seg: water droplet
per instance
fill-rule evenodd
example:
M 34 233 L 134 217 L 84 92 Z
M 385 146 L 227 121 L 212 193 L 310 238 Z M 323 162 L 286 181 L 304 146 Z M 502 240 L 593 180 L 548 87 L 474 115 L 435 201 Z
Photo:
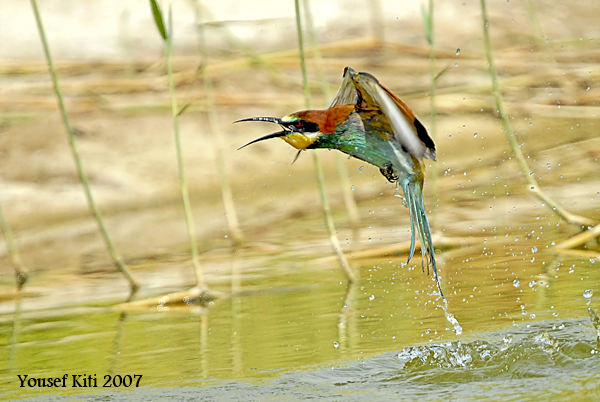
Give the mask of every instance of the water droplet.
M 456 49 L 456 54 L 457 56 L 461 54 L 461 49 L 459 48 Z
M 529 282 L 528 286 L 531 288 L 533 288 L 536 284 L 537 286 L 537 281 L 533 280 Z
M 591 298 L 593 294 L 593 290 L 591 289 L 586 289 L 583 293 L 583 297 L 587 299 L 591 299 Z
M 531 250 L 532 252 L 533 253 L 537 253 L 538 251 L 537 247 L 535 245 L 534 248 L 533 246 Z
M 513 282 L 513 286 L 516 288 L 519 288 L 520 286 L 520 281 L 517 279 L 516 278 Z
M 370 297 L 369 295 L 369 300 L 372 301 L 376 298 L 374 297 L 376 296 L 372 295 Z
M 333 347 L 336 349 L 338 349 L 340 345 L 338 345 L 340 344 L 336 341 L 333 342 Z
M 529 316 L 530 319 L 534 319 L 536 318 L 536 314 L 535 313 L 531 313 Z
M 474 138 L 477 138 L 478 137 L 478 133 L 476 131 L 473 135 Z
M 587 91 L 585 92 L 589 92 L 591 88 L 590 86 L 587 86 L 585 90 Z

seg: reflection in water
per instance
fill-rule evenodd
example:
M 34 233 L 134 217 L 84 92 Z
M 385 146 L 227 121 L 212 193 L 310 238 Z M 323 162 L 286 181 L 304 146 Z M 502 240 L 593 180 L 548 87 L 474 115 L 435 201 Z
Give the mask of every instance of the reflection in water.
M 231 301 L 231 319 L 232 323 L 231 338 L 232 368 L 232 373 L 234 377 L 238 377 L 242 375 L 243 371 L 243 348 L 241 340 L 242 327 L 240 318 L 242 313 L 242 297 L 235 297 L 235 295 L 240 294 L 242 290 L 242 284 L 241 265 L 239 259 L 239 250 L 233 250 L 230 261 L 231 265 L 231 294 L 234 295 Z
M 115 333 L 113 340 L 113 346 L 111 355 L 112 357 L 111 362 L 109 365 L 108 374 L 116 374 L 118 370 L 118 361 L 121 351 L 121 343 L 123 335 L 123 327 L 126 320 L 128 314 L 126 311 L 122 311 L 119 315 L 117 322 Z
M 333 345 L 335 349 L 339 348 L 343 351 L 350 349 L 352 349 L 352 345 L 349 345 L 349 339 L 355 331 L 354 321 L 350 318 L 354 316 L 352 309 L 355 297 L 355 290 L 354 282 L 348 282 L 347 283 L 346 292 L 340 309 L 338 325 L 337 324 L 338 332 L 338 340 L 334 341 Z
M 204 312 L 200 314 L 200 337 L 199 348 L 200 370 L 199 374 L 201 378 L 207 378 L 209 373 L 208 350 L 208 338 L 209 340 L 208 331 L 208 313 Z
M 572 319 L 556 321 L 546 321 L 517 326 L 507 331 L 479 334 L 478 339 L 406 346 L 398 352 L 386 353 L 344 364 L 287 373 L 271 380 L 256 383 L 214 380 L 208 386 L 143 389 L 136 390 L 128 396 L 138 399 L 151 397 L 155 399 L 192 399 L 199 394 L 209 400 L 228 398 L 233 399 L 256 400 L 272 399 L 273 395 L 298 399 L 324 398 L 334 400 L 364 400 L 366 396 L 380 400 L 411 400 L 424 398 L 428 400 L 469 400 L 480 399 L 484 396 L 492 400 L 520 400 L 525 395 L 532 400 L 596 400 L 600 395 L 600 385 L 596 379 L 600 368 L 599 349 L 592 346 L 594 336 L 586 320 Z M 112 394 L 103 393 L 92 399 L 106 398 Z
M 443 367 L 466 370 L 465 379 L 494 374 L 483 364 L 498 361 L 495 380 L 502 388 L 502 358 L 519 356 L 520 361 L 509 374 L 523 379 L 540 368 L 534 365 L 552 364 L 548 375 L 560 374 L 572 368 L 562 355 L 567 348 L 569 360 L 579 356 L 576 365 L 588 368 L 577 372 L 583 377 L 597 371 L 597 341 L 579 333 L 593 334 L 588 317 L 588 307 L 596 309 L 594 298 L 586 298 L 590 306 L 581 303 L 581 296 L 585 289 L 594 290 L 600 276 L 595 259 L 556 254 L 546 247 L 532 254 L 533 240 L 495 241 L 442 253 L 449 311 L 440 302 L 430 278 L 421 274 L 420 267 L 403 265 L 404 255 L 361 260 L 359 282 L 348 286 L 334 265 L 312 264 L 309 259 L 280 253 L 267 257 L 250 249 L 241 250 L 224 259 L 219 291 L 233 294 L 231 298 L 218 300 L 202 310 L 192 306 L 132 310 L 125 313 L 99 307 L 73 307 L 69 309 L 30 311 L 23 318 L 18 300 L 13 314 L 0 317 L 0 359 L 9 363 L 0 373 L 0 382 L 14 384 L 14 372 L 27 371 L 46 376 L 85 371 L 99 374 L 118 373 L 124 368 L 144 375 L 144 386 L 218 385 L 217 379 L 270 380 L 274 387 L 286 378 L 294 384 L 309 382 L 326 389 L 333 383 L 343 384 L 352 392 L 370 391 L 375 384 L 405 385 L 419 375 L 426 384 L 439 386 L 445 379 L 435 374 Z M 8 387 L 0 396 L 8 399 L 36 392 Z M 331 373 L 305 371 L 316 366 L 339 367 Z M 572 344 L 555 335 L 567 328 Z M 446 313 L 458 316 L 461 324 L 446 319 Z M 495 331 L 499 340 L 491 341 L 485 332 Z M 56 391 L 78 395 L 82 390 L 68 389 Z M 573 317 L 586 317 L 585 321 L 569 321 Z M 247 392 L 240 384 L 231 388 Z M 458 343 L 459 327 L 464 330 Z M 555 320 L 539 325 L 540 320 Z
M 22 292 L 18 291 L 15 298 L 15 307 L 12 322 L 12 328 L 10 332 L 10 338 L 8 347 L 9 351 L 8 350 L 7 368 L 9 372 L 13 373 L 15 372 L 14 365 L 16 355 L 16 351 L 18 344 L 18 336 L 20 329 L 21 302 L 21 293 Z

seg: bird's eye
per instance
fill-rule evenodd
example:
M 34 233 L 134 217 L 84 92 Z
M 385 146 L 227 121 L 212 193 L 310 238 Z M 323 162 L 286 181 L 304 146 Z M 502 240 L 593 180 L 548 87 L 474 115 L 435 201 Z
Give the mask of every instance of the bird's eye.
M 302 120 L 298 120 L 298 121 L 288 123 L 287 127 L 292 131 L 297 132 L 303 132 L 304 126 L 304 124 Z
M 303 120 L 299 120 L 297 121 L 288 123 L 287 125 L 288 129 L 292 131 L 301 133 L 308 132 L 315 132 L 319 131 L 319 126 L 315 123 Z

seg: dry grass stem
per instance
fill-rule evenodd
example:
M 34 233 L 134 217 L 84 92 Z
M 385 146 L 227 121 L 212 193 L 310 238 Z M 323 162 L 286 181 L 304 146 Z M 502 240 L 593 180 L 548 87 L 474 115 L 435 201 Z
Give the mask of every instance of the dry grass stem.
M 318 157 L 317 153 L 313 153 L 313 162 L 317 177 L 318 186 L 325 223 L 329 234 L 329 239 L 332 247 L 338 257 L 340 263 L 349 282 L 354 282 L 356 278 L 341 248 L 337 235 L 331 212 L 329 201 L 327 196 L 322 167 Z M 310 108 L 310 88 L 308 84 L 307 73 L 305 59 L 303 36 L 299 0 L 295 0 L 295 8 L 297 32 L 300 56 L 302 75 L 302 80 L 303 84 L 306 109 Z
M 212 81 L 212 78 L 207 68 L 208 64 L 207 62 L 208 58 L 204 35 L 204 27 L 201 23 L 200 8 L 199 1 L 194 1 L 198 41 L 198 47 L 202 62 L 201 73 L 208 117 L 209 129 L 213 143 L 217 164 L 217 168 L 223 204 L 229 233 L 234 247 L 238 247 L 243 243 L 244 237 L 240 227 L 233 198 L 226 157 L 224 150 L 225 139 L 219 125 Z
M 356 201 L 352 192 L 347 165 L 344 162 L 344 157 L 336 152 L 336 165 L 340 182 L 344 202 L 348 215 L 351 227 L 357 231 L 360 226 L 360 217 Z M 307 30 L 311 44 L 311 48 L 320 84 L 323 97 L 328 101 L 331 97 L 329 87 L 321 65 L 322 61 L 321 53 L 318 44 L 313 24 L 312 14 L 310 8 L 310 0 L 303 0 L 303 6 L 306 16 L 306 22 Z
M 590 229 L 586 231 L 580 233 L 556 245 L 556 249 L 572 249 L 583 246 L 587 242 L 600 238 L 600 224 L 598 224 Z M 598 252 L 590 251 L 594 253 L 598 256 Z
M 571 213 L 557 203 L 544 191 L 539 186 L 518 144 L 507 115 L 505 111 L 498 78 L 493 56 L 491 42 L 489 32 L 489 23 L 485 0 L 480 0 L 481 7 L 485 50 L 489 66 L 489 71 L 492 83 L 492 88 L 497 110 L 510 146 L 513 151 L 520 169 L 527 181 L 530 189 L 536 196 L 562 218 L 569 223 L 579 225 L 588 225 L 593 224 L 593 221 L 585 217 Z
M 3 233 L 7 251 L 15 272 L 17 288 L 19 291 L 27 281 L 28 275 L 20 258 L 18 250 L 13 237 L 11 228 L 5 218 L 2 207 L 0 204 L 0 229 Z
M 125 277 L 129 283 L 131 294 L 132 295 L 138 290 L 139 286 L 137 282 L 133 277 L 116 249 L 105 225 L 100 211 L 97 207 L 90 188 L 87 174 L 86 173 L 78 149 L 73 129 L 69 120 L 56 73 L 40 15 L 36 0 L 31 0 L 31 3 L 42 45 L 46 58 L 49 70 L 62 119 L 66 129 L 69 144 L 76 167 L 77 172 L 81 181 L 89 209 L 96 221 L 100 233 L 105 243 L 108 252 L 114 264 L 117 268 Z

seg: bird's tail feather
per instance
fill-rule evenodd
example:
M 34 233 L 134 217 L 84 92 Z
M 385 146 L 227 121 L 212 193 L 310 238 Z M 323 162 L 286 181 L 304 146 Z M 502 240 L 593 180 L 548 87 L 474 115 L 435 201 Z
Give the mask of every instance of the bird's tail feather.
M 413 257 L 415 246 L 415 226 L 418 231 L 420 240 L 423 271 L 427 265 L 427 274 L 431 265 L 440 294 L 443 298 L 443 295 L 437 269 L 432 238 L 428 221 L 422 192 L 423 188 L 422 180 L 414 177 L 405 177 L 400 183 L 403 189 L 408 207 L 410 212 L 411 228 L 411 245 L 409 253 L 408 262 Z

